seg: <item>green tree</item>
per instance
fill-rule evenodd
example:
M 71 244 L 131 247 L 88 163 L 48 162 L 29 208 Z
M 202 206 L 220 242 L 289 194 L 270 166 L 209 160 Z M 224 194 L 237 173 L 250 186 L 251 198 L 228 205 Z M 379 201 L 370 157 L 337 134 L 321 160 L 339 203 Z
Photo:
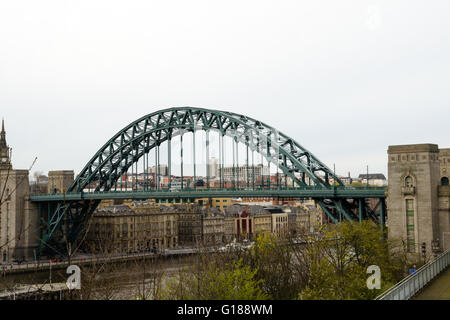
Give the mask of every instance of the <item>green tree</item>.
M 265 300 L 269 297 L 264 294 L 260 288 L 260 281 L 255 279 L 256 270 L 252 270 L 250 267 L 243 264 L 242 259 L 232 263 L 223 265 L 219 265 L 214 261 L 204 261 L 200 270 L 194 270 L 187 268 L 176 277 L 171 278 L 167 283 L 163 297 L 164 299 L 187 300 Z
M 308 256 L 310 260 L 309 281 L 307 287 L 300 295 L 300 299 L 314 300 L 319 299 L 333 300 L 350 299 L 372 299 L 402 278 L 403 262 L 390 254 L 388 242 L 385 235 L 376 224 L 370 221 L 362 222 L 343 222 L 330 230 L 324 232 L 323 238 L 315 241 L 313 245 L 308 246 Z M 366 281 L 369 276 L 366 272 L 369 265 L 378 265 L 381 270 L 381 289 L 368 290 Z
M 299 291 L 304 287 L 305 283 L 303 275 L 307 270 L 303 265 L 303 261 L 299 260 L 294 253 L 295 248 L 290 244 L 288 239 L 281 240 L 272 235 L 259 236 L 250 250 L 243 256 L 243 261 L 257 271 L 256 278 L 261 281 L 260 286 L 264 293 L 276 300 L 284 300 L 297 298 Z

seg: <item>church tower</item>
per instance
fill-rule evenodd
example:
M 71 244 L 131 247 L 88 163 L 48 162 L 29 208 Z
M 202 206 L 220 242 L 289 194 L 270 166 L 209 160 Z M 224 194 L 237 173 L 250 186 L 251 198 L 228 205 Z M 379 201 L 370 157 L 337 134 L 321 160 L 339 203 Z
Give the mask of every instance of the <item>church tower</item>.
M 2 129 L 0 133 L 0 170 L 11 170 L 12 168 L 11 162 L 10 159 L 10 149 L 7 144 L 6 141 L 6 134 L 4 125 L 4 121 L 2 118 Z
M 11 153 L 6 141 L 6 134 L 3 119 L 0 135 L 0 238 L 0 263 L 11 263 L 15 261 L 32 260 L 36 249 L 39 243 L 39 216 L 36 205 L 29 200 L 30 187 L 29 186 L 29 170 L 13 170 L 11 162 Z

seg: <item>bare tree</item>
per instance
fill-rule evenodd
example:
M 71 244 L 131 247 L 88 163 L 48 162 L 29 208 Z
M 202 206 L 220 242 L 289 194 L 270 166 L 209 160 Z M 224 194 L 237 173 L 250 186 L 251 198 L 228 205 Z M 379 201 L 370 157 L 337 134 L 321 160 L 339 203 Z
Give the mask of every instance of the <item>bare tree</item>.
M 1 210 L 4 203 L 10 199 L 12 195 L 16 192 L 17 188 L 25 181 L 26 177 L 24 176 L 14 187 L 10 192 L 6 187 L 10 176 L 11 167 L 7 168 L 7 172 L 4 184 L 0 194 L 0 217 L 2 213 Z M 0 250 L 6 246 L 8 246 L 12 242 L 16 240 L 20 240 L 21 237 L 25 232 L 30 230 L 31 226 L 32 225 L 24 226 L 24 219 L 21 219 L 21 223 L 19 227 L 19 232 L 8 240 L 3 243 L 0 243 Z M 37 156 L 30 166 L 29 171 L 31 171 L 37 160 Z

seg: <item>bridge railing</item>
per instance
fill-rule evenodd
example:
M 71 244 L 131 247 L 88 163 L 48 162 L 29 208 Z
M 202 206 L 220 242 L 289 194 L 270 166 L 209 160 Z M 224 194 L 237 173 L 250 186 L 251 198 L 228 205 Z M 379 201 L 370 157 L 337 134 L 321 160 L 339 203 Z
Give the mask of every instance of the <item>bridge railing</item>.
M 167 256 L 191 254 L 199 250 L 199 249 L 191 247 L 177 247 L 179 248 L 165 249 L 158 249 L 156 252 L 152 251 L 144 251 L 132 253 L 120 253 L 112 254 L 109 256 L 77 256 L 71 258 L 71 263 L 76 265 L 79 264 L 87 264 L 96 262 L 117 261 L 128 259 L 139 259 L 144 257 Z M 68 266 L 68 259 L 63 260 L 58 260 L 54 262 L 47 260 L 33 261 L 23 262 L 19 264 L 13 263 L 0 263 L 0 276 L 16 272 L 22 272 L 39 269 L 47 269 L 51 267 L 56 268 Z
M 290 187 L 275 186 L 270 187 L 240 188 L 207 188 L 203 187 L 195 188 L 171 189 L 167 188 L 160 188 L 159 190 L 151 189 L 147 190 L 143 189 L 136 189 L 118 190 L 102 191 L 104 190 L 96 191 L 86 191 L 80 192 L 86 195 L 91 194 L 112 193 L 110 194 L 119 193 L 163 193 L 194 192 L 201 193 L 214 192 L 247 191 L 262 191 L 281 190 L 286 191 L 309 190 L 315 191 L 313 190 L 321 191 L 325 188 L 318 186 Z M 387 188 L 383 187 L 369 186 L 360 187 L 341 186 L 330 187 L 330 190 L 336 189 L 337 190 L 360 190 L 383 191 Z M 56 194 L 44 194 L 32 194 L 29 196 L 36 197 L 51 197 Z M 78 192 L 67 192 L 66 196 L 81 194 Z
M 449 249 L 430 262 L 426 264 L 394 286 L 377 297 L 376 300 L 408 300 L 416 294 L 427 284 L 450 265 L 450 249 Z

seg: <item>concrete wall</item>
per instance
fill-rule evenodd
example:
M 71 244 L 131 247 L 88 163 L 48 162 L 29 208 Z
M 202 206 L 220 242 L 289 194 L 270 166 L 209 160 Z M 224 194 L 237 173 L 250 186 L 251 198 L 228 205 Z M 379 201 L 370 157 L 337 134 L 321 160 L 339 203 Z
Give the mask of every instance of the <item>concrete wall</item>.
M 49 179 L 48 184 L 48 193 L 62 193 L 66 192 L 73 183 L 74 181 L 74 171 L 70 171 L 66 170 L 67 171 L 49 171 L 48 176 Z
M 5 262 L 12 262 L 13 260 L 32 259 L 34 255 L 34 251 L 38 245 L 38 215 L 36 206 L 29 201 L 29 174 L 28 170 L 0 170 L 0 191 L 6 185 L 4 201 L 1 206 L 0 221 L 0 261 Z
M 443 250 L 450 249 L 450 186 L 440 186 L 438 191 L 439 199 L 439 216 L 440 232 L 441 246 Z
M 440 235 L 442 247 L 443 251 L 444 250 L 450 249 L 450 186 L 440 186 L 438 191 L 439 201 L 439 213 Z M 450 178 L 450 149 L 448 148 L 446 149 L 440 149 L 440 178 L 442 179 L 443 177 Z
M 439 171 L 440 171 L 438 146 L 434 144 L 418 144 L 414 145 L 390 146 L 388 150 L 388 180 L 389 182 L 387 203 L 388 207 L 388 219 L 389 237 L 395 239 L 402 239 L 406 240 L 407 230 L 406 199 L 413 199 L 414 207 L 414 214 L 415 252 L 417 256 L 421 253 L 421 244 L 425 242 L 426 246 L 427 257 L 431 256 L 431 244 L 433 240 L 439 239 L 439 205 L 437 189 L 440 182 Z M 410 188 L 406 187 L 405 180 L 409 175 L 413 181 L 413 187 Z

